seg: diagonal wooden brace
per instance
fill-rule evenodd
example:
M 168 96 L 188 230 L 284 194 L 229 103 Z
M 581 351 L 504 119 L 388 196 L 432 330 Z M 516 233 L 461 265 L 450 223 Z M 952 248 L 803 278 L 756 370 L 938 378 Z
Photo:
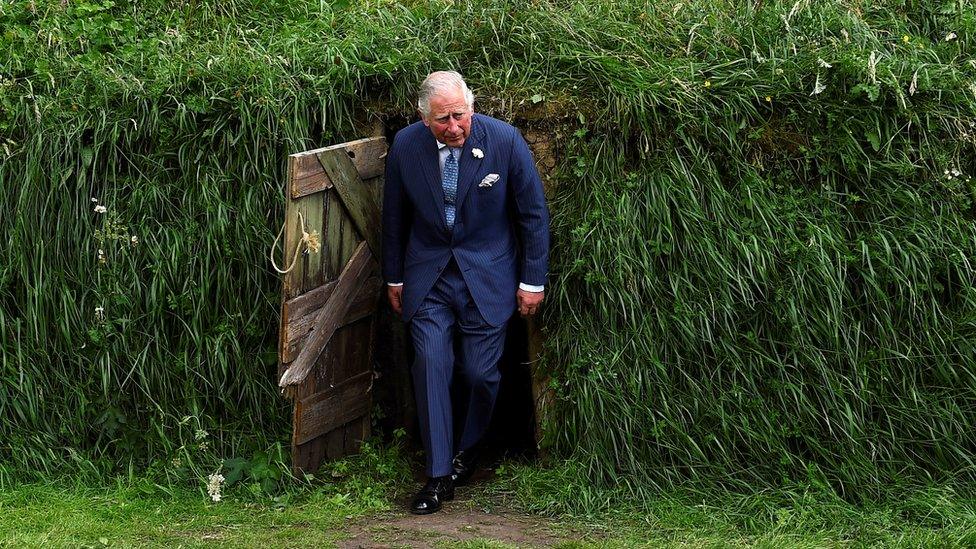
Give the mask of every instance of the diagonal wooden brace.
M 366 242 L 362 241 L 340 274 L 333 292 L 319 314 L 314 327 L 298 356 L 283 374 L 278 385 L 283 388 L 301 383 L 308 375 L 334 334 L 346 317 L 348 310 L 367 278 L 366 276 L 373 262 L 373 256 Z
M 279 339 L 279 355 L 281 363 L 287 367 L 298 355 L 304 345 L 306 339 L 315 327 L 322 308 L 334 292 L 338 281 L 334 280 L 283 303 L 281 310 L 281 319 Z M 351 297 L 352 302 L 345 318 L 339 323 L 344 326 L 367 317 L 376 311 L 382 289 L 385 285 L 380 277 L 375 275 L 367 278 L 358 293 Z
M 353 162 L 344 150 L 332 149 L 318 154 L 318 159 L 324 170 L 329 176 L 350 218 L 361 236 L 368 244 L 374 256 L 380 257 L 380 238 L 381 216 L 379 207 L 369 189 L 362 181 Z

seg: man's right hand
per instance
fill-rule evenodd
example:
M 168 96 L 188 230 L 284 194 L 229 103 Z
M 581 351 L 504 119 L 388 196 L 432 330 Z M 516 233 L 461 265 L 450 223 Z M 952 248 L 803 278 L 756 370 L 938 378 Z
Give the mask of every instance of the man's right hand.
M 389 302 L 392 308 L 398 315 L 402 313 L 402 299 L 403 285 L 397 286 L 387 286 Z

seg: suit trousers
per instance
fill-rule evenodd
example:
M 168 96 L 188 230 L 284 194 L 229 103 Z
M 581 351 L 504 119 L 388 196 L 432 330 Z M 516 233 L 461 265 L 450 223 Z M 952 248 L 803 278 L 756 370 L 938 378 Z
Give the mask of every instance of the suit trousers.
M 500 380 L 498 365 L 504 346 L 506 326 L 493 327 L 481 316 L 453 257 L 411 319 L 410 332 L 415 351 L 412 373 L 421 433 L 426 454 L 426 472 L 431 478 L 450 474 L 455 451 L 468 450 L 481 439 L 487 429 L 496 399 Z M 466 383 L 467 411 L 459 445 L 454 445 L 454 426 L 451 397 L 451 386 L 455 370 L 461 373 Z

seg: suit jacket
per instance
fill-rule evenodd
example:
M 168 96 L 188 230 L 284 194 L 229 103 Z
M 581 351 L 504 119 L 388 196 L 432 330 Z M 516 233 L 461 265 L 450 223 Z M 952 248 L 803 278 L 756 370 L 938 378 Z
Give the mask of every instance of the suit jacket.
M 447 226 L 437 143 L 429 128 L 419 121 L 397 132 L 387 158 L 383 202 L 382 274 L 387 282 L 403 282 L 403 319 L 409 322 L 453 255 L 480 313 L 489 324 L 499 326 L 508 320 L 516 309 L 516 292 L 519 282 L 534 285 L 545 285 L 547 277 L 549 240 L 549 218 L 541 182 L 530 151 L 520 133 L 512 126 L 487 116 L 474 114 L 470 132 L 458 157 L 459 169 L 455 225 L 452 232 Z M 496 174 L 499 178 L 489 186 L 480 184 L 488 174 Z M 480 149 L 484 155 L 477 159 L 472 149 Z

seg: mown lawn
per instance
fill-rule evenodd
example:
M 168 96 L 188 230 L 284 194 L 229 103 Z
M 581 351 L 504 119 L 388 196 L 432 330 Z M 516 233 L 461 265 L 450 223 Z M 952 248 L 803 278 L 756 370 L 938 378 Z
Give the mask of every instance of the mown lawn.
M 102 489 L 80 486 L 30 485 L 6 492 L 0 500 L 0 543 L 12 546 L 176 546 L 196 546 L 216 543 L 237 546 L 326 546 L 342 537 L 342 526 L 347 517 L 359 516 L 371 509 L 360 502 L 339 496 L 312 493 L 295 502 L 257 501 L 233 498 L 214 504 L 203 495 L 190 491 L 145 495 L 130 487 Z

